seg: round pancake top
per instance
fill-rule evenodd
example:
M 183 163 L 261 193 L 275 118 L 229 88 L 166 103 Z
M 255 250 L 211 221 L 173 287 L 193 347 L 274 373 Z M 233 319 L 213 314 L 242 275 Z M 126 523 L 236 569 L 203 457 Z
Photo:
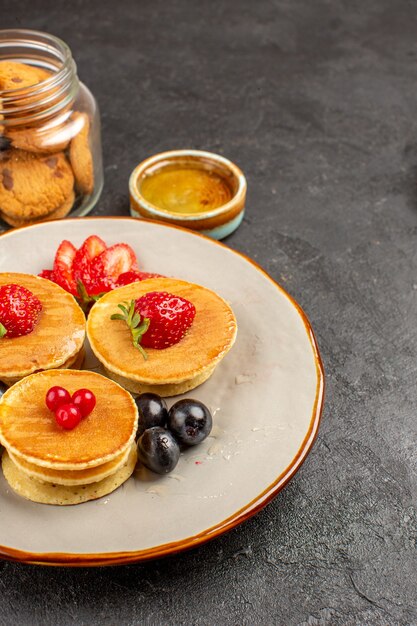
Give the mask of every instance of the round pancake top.
M 0 439 L 2 444 L 14 454 L 34 464 L 52 468 L 74 470 L 99 465 L 109 461 L 122 452 L 130 445 L 134 438 L 137 426 L 138 415 L 136 405 L 131 395 L 116 383 L 99 374 L 88 371 L 64 370 L 51 370 L 34 374 L 23 379 L 7 390 L 0 402 Z M 91 414 L 86 417 L 72 430 L 63 430 L 56 422 L 54 414 L 46 407 L 45 398 L 47 391 L 54 385 L 65 387 L 71 395 L 80 388 L 89 388 L 96 395 L 96 405 Z
M 28 289 L 41 300 L 42 310 L 38 321 L 32 332 L 21 337 L 1 339 L 0 352 L 0 377 L 10 378 L 24 376 L 39 370 L 62 366 L 69 358 L 77 354 L 83 344 L 85 337 L 85 316 L 73 297 L 62 288 L 48 280 L 33 275 L 18 273 L 0 273 L 0 286 L 11 284 L 18 284 Z
M 91 347 L 98 358 L 110 371 L 128 378 L 152 384 L 178 383 L 193 378 L 210 366 L 214 366 L 226 353 L 234 343 L 237 327 L 232 309 L 220 296 L 204 287 L 177 279 L 155 278 L 134 283 L 117 289 L 103 296 L 91 309 L 87 323 L 87 332 Z M 124 320 L 110 320 L 112 314 L 119 313 L 118 304 L 139 298 L 147 293 L 156 291 L 168 293 L 185 298 L 194 304 L 196 313 L 193 323 L 179 343 L 165 349 L 145 349 L 149 357 L 145 360 L 139 350 L 133 346 L 130 330 Z

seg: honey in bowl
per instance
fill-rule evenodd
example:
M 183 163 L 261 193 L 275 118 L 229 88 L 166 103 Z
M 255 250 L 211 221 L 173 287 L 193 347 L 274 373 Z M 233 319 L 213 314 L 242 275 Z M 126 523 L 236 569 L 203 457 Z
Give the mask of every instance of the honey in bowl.
M 232 233 L 241 223 L 244 215 L 247 184 L 243 172 L 232 162 L 220 155 L 200 150 L 184 149 L 163 152 L 152 156 L 139 163 L 132 172 L 129 181 L 130 211 L 133 218 L 155 219 L 176 226 L 185 227 L 216 239 L 223 239 Z
M 154 206 L 171 213 L 186 214 L 194 214 L 211 211 L 228 203 L 232 198 L 234 194 L 226 179 L 216 172 L 211 170 L 179 164 L 175 166 L 169 166 L 163 167 L 145 176 L 141 182 L 139 191 L 145 200 Z

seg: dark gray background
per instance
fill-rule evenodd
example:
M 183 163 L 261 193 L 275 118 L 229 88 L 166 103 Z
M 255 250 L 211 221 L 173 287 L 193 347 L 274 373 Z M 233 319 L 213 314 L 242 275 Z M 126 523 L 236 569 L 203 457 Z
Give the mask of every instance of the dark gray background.
M 247 218 L 227 244 L 252 256 L 301 303 L 314 325 L 327 373 L 327 398 L 320 434 L 307 462 L 287 488 L 260 514 L 224 537 L 189 553 L 148 564 L 97 569 L 64 570 L 0 562 L 0 624 L 128 624 L 384 626 L 416 624 L 416 537 L 417 179 L 417 3 L 387 0 L 175 1 L 70 1 L 1 0 L 1 27 L 27 27 L 53 32 L 70 44 L 81 76 L 97 97 L 102 113 L 106 183 L 102 198 L 93 214 L 128 214 L 128 174 L 140 160 L 163 149 L 193 147 L 217 151 L 236 161 L 246 173 L 249 186 Z

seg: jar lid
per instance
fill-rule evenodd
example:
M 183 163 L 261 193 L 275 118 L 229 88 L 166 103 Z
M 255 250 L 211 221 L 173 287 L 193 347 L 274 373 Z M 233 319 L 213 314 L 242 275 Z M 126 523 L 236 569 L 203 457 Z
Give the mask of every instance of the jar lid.
M 240 169 L 233 163 L 222 156 L 210 152 L 195 150 L 177 150 L 157 154 L 143 161 L 133 170 L 129 181 L 130 207 L 131 215 L 138 218 L 155 219 L 188 228 L 217 239 L 222 239 L 231 234 L 240 224 L 244 215 L 247 185 L 245 177 Z

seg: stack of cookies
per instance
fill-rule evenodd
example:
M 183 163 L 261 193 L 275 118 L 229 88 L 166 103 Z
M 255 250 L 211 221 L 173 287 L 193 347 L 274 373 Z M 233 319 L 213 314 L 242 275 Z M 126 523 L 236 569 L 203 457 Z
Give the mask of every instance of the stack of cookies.
M 55 115 L 46 115 L 45 109 L 48 96 L 57 92 L 57 87 L 48 87 L 48 82 L 35 100 L 35 107 L 31 99 L 30 113 L 23 117 L 18 105 L 30 98 L 25 96 L 25 90 L 51 78 L 54 74 L 44 69 L 12 61 L 0 61 L 0 107 L 1 112 L 0 133 L 0 217 L 12 226 L 21 226 L 40 221 L 64 217 L 69 213 L 77 197 L 91 194 L 94 186 L 93 159 L 89 143 L 90 121 L 86 113 L 80 113 L 64 107 Z M 43 111 L 42 121 L 37 120 L 37 114 Z M 13 98 L 6 97 L 7 93 L 14 94 Z
M 35 502 L 59 505 L 77 504 L 101 497 L 113 491 L 127 480 L 133 472 L 137 461 L 136 445 L 134 440 L 138 419 L 137 407 L 130 394 L 114 382 L 98 374 L 87 371 L 63 370 L 52 370 L 34 374 L 19 381 L 5 393 L 0 402 L 0 440 L 5 448 L 2 459 L 3 473 L 11 488 L 20 495 Z M 53 386 L 63 386 L 71 395 L 78 389 L 88 388 L 96 396 L 96 405 L 90 414 L 71 430 L 64 430 L 56 422 L 54 414 L 46 407 L 45 398 L 48 391 Z

